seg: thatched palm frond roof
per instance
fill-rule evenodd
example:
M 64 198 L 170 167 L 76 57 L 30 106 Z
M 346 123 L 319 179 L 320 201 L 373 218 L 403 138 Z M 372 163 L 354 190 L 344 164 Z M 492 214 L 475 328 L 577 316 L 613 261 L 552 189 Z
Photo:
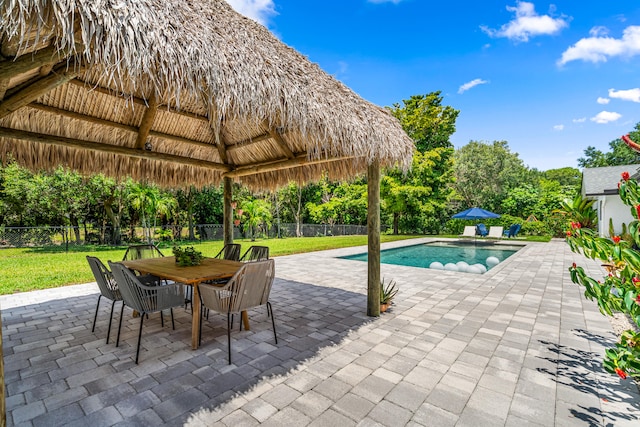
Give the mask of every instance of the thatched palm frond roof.
M 414 144 L 389 112 L 364 100 L 293 49 L 276 39 L 266 28 L 238 14 L 223 0 L 178 1 L 154 0 L 16 0 L 0 3 L 0 128 L 0 155 L 4 161 L 11 157 L 31 168 L 49 168 L 62 164 L 87 173 L 100 171 L 113 175 L 146 179 L 168 186 L 217 183 L 226 175 L 252 188 L 274 188 L 291 180 L 302 182 L 317 179 L 325 172 L 338 180 L 364 171 L 375 158 L 387 165 L 396 164 L 405 169 L 409 167 Z

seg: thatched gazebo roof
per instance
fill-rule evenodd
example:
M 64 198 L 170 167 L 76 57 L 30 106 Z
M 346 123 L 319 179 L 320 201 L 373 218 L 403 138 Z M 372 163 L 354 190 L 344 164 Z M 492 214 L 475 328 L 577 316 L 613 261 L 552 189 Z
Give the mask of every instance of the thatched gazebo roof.
M 0 157 L 4 162 L 11 158 L 32 169 L 49 169 L 61 164 L 85 173 L 103 172 L 113 176 L 148 180 L 166 186 L 218 184 L 226 176 L 252 189 L 273 189 L 290 181 L 305 182 L 318 179 L 326 170 L 331 178 L 342 179 L 364 172 L 372 161 L 409 168 L 414 144 L 389 112 L 366 101 L 271 34 L 266 28 L 238 14 L 224 0 L 127 0 L 113 1 L 47 0 L 17 0 L 0 2 Z

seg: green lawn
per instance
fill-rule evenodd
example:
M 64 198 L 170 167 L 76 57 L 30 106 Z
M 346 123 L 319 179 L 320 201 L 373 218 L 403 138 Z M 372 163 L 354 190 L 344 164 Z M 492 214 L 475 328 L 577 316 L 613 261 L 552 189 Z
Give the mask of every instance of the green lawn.
M 85 258 L 89 254 L 99 258 L 104 262 L 121 260 L 127 247 L 114 248 L 109 247 L 81 246 L 69 248 L 69 252 L 65 252 L 64 247 L 44 248 L 36 248 L 0 249 L 0 295 L 42 289 L 95 281 Z M 338 236 L 334 237 L 314 237 L 259 240 L 253 243 L 248 240 L 236 240 L 236 243 L 241 243 L 244 251 L 252 244 L 269 246 L 271 256 L 283 255 L 362 245 L 367 245 L 367 236 Z M 220 241 L 202 243 L 196 242 L 188 244 L 210 257 L 215 256 L 224 244 Z M 387 242 L 425 236 L 403 236 L 381 235 L 381 242 Z M 165 255 L 171 255 L 171 245 L 159 245 Z

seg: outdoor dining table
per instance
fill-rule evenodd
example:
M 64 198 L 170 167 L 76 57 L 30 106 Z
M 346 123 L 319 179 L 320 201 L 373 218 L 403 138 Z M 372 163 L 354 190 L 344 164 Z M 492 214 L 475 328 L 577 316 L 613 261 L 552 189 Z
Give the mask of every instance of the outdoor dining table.
M 211 258 L 204 258 L 198 266 L 179 266 L 175 261 L 175 256 L 164 257 L 122 261 L 126 267 L 144 274 L 150 274 L 161 278 L 188 285 L 192 285 L 193 289 L 192 302 L 192 347 L 195 351 L 198 347 L 198 337 L 201 318 L 201 309 L 198 285 L 202 282 L 232 277 L 242 266 L 242 262 Z M 242 320 L 246 330 L 249 330 L 248 313 L 242 312 Z

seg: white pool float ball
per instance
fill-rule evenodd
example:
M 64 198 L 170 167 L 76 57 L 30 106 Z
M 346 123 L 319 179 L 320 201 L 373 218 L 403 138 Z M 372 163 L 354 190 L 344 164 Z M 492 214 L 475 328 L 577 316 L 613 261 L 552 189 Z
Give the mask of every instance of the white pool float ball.
M 466 270 L 467 273 L 480 274 L 482 274 L 482 270 L 475 265 L 470 265 Z
M 434 269 L 443 270 L 444 268 L 443 264 L 439 262 L 435 261 L 430 264 L 429 268 Z
M 485 273 L 487 270 L 487 269 L 483 264 L 477 263 L 478 264 L 474 264 L 473 267 L 479 269 L 481 273 Z
M 500 260 L 496 257 L 492 256 L 489 256 L 486 260 L 486 264 L 491 268 L 499 264 Z
M 460 261 L 455 264 L 458 266 L 459 271 L 465 271 L 469 266 L 470 265 L 466 262 L 464 261 Z
M 448 263 L 444 265 L 444 269 L 450 271 L 458 271 L 458 267 L 456 264 L 452 263 Z

